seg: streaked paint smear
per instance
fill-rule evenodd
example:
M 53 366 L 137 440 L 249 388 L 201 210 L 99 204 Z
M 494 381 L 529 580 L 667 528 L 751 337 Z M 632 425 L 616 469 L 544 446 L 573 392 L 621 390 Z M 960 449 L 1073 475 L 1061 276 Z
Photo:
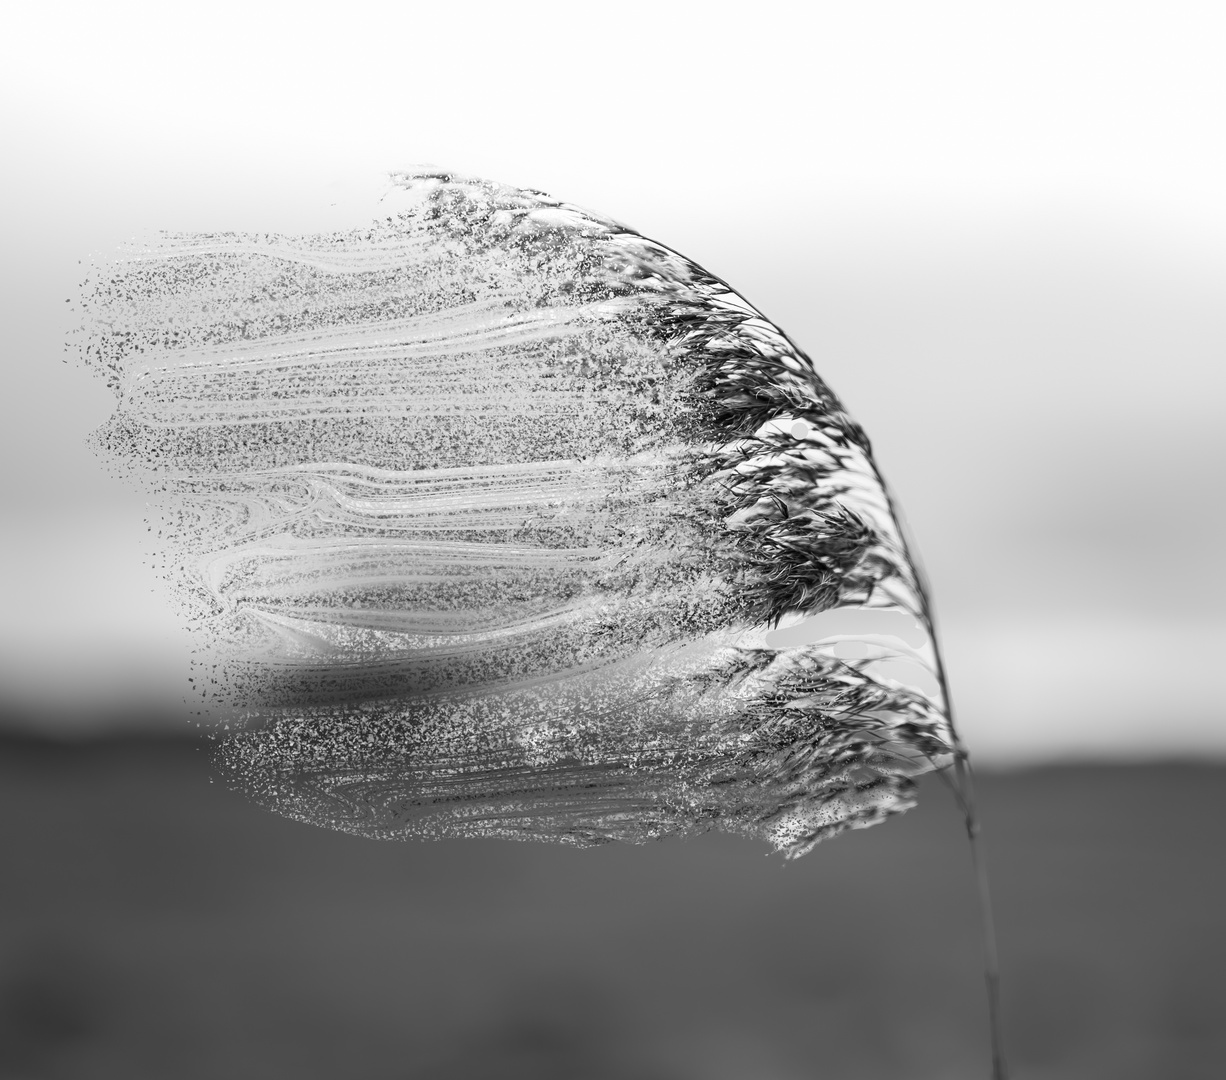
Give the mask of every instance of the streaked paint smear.
M 166 568 L 199 635 L 206 697 L 241 710 L 243 721 L 220 742 L 223 766 L 261 803 L 298 819 L 376 837 L 491 835 L 587 842 L 643 839 L 716 827 L 760 837 L 792 856 L 842 829 L 872 824 L 910 804 L 911 776 L 948 762 L 955 752 L 925 600 L 863 433 L 789 339 L 721 281 L 674 252 L 614 222 L 532 192 L 440 174 L 397 175 L 395 205 L 367 228 L 329 235 L 168 235 L 95 268 L 85 288 L 84 358 L 114 389 L 118 407 L 96 444 L 160 498 Z

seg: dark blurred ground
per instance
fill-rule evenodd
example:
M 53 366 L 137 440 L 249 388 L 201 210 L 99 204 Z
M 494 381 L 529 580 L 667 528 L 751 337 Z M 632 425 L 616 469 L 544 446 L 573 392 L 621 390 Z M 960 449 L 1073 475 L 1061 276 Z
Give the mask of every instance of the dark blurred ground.
M 716 834 L 685 842 L 586 850 L 492 841 L 384 845 L 295 824 L 254 809 L 212 777 L 206 751 L 184 743 L 130 741 L 68 746 L 11 739 L 0 743 L 0 1077 L 97 1080 L 291 1078 L 617 1080 L 792 1080 L 796 1078 L 972 1078 L 988 1073 L 977 922 L 964 836 L 950 797 L 938 781 L 927 783 L 921 808 L 884 826 L 835 840 L 787 866 L 758 845 Z M 1218 832 L 1226 815 L 1226 767 L 1170 766 L 1045 769 L 979 777 L 1000 930 L 1009 1049 L 1016 1078 L 1182 1079 L 1226 1076 L 1226 874 Z

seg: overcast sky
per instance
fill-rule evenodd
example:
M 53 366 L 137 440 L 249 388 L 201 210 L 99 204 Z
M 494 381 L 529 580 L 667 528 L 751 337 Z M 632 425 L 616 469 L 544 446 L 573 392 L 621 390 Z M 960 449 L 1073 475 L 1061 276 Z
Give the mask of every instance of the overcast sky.
M 9 17 L 0 53 L 6 393 L 0 395 L 1 697 L 44 726 L 80 729 L 140 716 L 181 725 L 189 642 L 143 561 L 143 499 L 104 474 L 82 443 L 111 407 L 102 383 L 61 360 L 81 261 L 145 230 L 190 228 L 311 230 L 363 220 L 394 169 L 427 162 L 542 190 L 617 218 L 689 255 L 741 291 L 803 346 L 871 434 L 883 468 L 898 491 L 932 579 L 964 732 L 973 751 L 991 761 L 1226 752 L 1226 725 L 1215 673 L 1225 646 L 1222 489 L 1226 257 L 1226 18 L 1215 4 L 1064 3 L 624 4 L 595 9 L 529 3 L 448 5 L 32 5 Z

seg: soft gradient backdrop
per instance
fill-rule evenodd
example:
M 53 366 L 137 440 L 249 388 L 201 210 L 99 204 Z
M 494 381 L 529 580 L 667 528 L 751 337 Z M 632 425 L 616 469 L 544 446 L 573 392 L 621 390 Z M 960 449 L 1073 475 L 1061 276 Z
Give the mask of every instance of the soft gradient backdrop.
M 0 698 L 7 723 L 66 733 L 127 726 L 184 727 L 188 642 L 149 569 L 142 497 L 104 474 L 82 441 L 110 412 L 108 391 L 64 353 L 82 260 L 158 228 L 308 230 L 359 221 L 372 211 L 390 169 L 427 162 L 546 191 L 621 219 L 722 275 L 803 346 L 873 437 L 882 467 L 898 492 L 932 579 L 964 735 L 980 760 L 1001 765 L 1041 760 L 1226 755 L 1226 732 L 1216 669 L 1226 644 L 1221 561 L 1226 255 L 1226 89 L 1223 10 L 1199 3 L 940 3 L 776 4 L 624 4 L 592 10 L 543 3 L 446 5 L 52 4 L 12 9 L 0 49 L 4 336 L 0 431 Z

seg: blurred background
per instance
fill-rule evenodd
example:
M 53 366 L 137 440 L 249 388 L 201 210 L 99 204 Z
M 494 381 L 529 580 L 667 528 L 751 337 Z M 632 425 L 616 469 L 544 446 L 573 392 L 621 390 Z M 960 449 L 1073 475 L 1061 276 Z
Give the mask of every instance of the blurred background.
M 973 893 L 960 823 L 938 779 L 911 816 L 834 842 L 788 868 L 729 838 L 581 852 L 505 844 L 377 845 L 268 818 L 213 779 L 186 697 L 191 642 L 151 572 L 143 496 L 104 472 L 83 443 L 111 409 L 109 392 L 65 351 L 84 262 L 152 229 L 316 230 L 361 222 L 377 205 L 389 170 L 426 162 L 541 190 L 620 219 L 721 275 L 799 342 L 867 430 L 905 510 L 932 582 L 963 734 L 977 761 L 999 915 L 1009 1043 L 1018 1077 L 1210 1077 L 1221 1073 L 1226 885 L 1216 824 L 1226 803 L 1226 733 L 1217 675 L 1226 640 L 1223 509 L 1226 191 L 1226 15 L 1201 2 L 865 3 L 850 5 L 635 3 L 582 11 L 558 4 L 236 5 L 52 4 L 15 8 L 0 46 L 3 382 L 0 404 L 0 859 L 0 1077 L 282 1076 L 953 1077 L 984 1075 L 985 1049 Z

